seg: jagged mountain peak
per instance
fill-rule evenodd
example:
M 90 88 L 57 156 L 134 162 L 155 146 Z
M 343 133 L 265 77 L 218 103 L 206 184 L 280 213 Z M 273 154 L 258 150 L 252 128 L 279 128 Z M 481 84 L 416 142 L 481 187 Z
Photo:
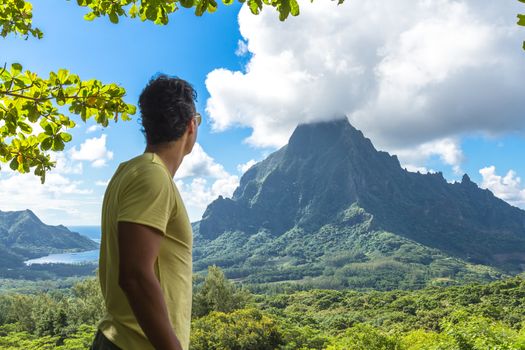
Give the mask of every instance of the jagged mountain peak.
M 412 173 L 402 169 L 397 158 L 374 148 L 372 142 L 350 124 L 346 118 L 336 120 L 300 125 L 293 133 L 288 144 L 251 168 L 244 174 L 232 198 L 219 198 L 208 206 L 200 223 L 199 232 L 201 238 L 213 240 L 228 232 L 239 232 L 251 236 L 263 232 L 273 237 L 279 237 L 295 229 L 311 232 L 315 232 L 328 224 L 340 224 L 356 206 L 368 214 L 370 229 L 392 232 L 422 244 L 477 263 L 505 266 L 515 269 L 522 264 L 525 268 L 525 212 L 493 196 L 490 191 L 481 189 L 465 175 L 460 184 L 449 184 L 441 173 L 427 174 Z
M 352 152 L 372 154 L 377 152 L 370 140 L 363 135 L 363 133 L 352 126 L 346 117 L 342 117 L 335 120 L 301 124 L 295 129 L 290 138 L 287 147 L 287 153 L 291 154 L 295 156 L 303 154 L 316 153 L 325 153 L 327 149 L 340 149 L 346 152 Z

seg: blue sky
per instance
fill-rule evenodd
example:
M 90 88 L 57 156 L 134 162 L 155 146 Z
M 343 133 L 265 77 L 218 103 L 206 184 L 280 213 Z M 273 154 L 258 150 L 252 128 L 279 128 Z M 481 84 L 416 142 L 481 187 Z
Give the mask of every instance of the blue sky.
M 442 171 L 449 182 L 459 180 L 465 171 L 477 183 L 514 205 L 525 207 L 525 164 L 523 160 L 525 121 L 522 82 L 525 64 L 525 52 L 521 52 L 521 41 L 525 36 L 515 24 L 515 14 L 520 10 L 519 5 L 509 1 L 497 8 L 488 1 L 415 1 L 401 0 L 383 5 L 377 0 L 362 3 L 348 2 L 338 7 L 332 2 L 301 2 L 302 15 L 280 24 L 273 9 L 266 9 L 261 16 L 253 16 L 239 5 L 221 6 L 216 13 L 197 17 L 189 10 L 180 10 L 171 16 L 169 25 L 164 27 L 125 18 L 116 26 L 104 17 L 88 23 L 81 18 L 87 12 L 73 1 L 55 0 L 34 0 L 34 23 L 45 33 L 42 40 L 11 37 L 2 40 L 0 52 L 5 63 L 20 62 L 25 68 L 46 76 L 49 71 L 66 68 L 86 79 L 97 78 L 106 83 L 115 82 L 127 89 L 127 102 L 136 103 L 141 90 L 151 76 L 160 72 L 181 77 L 191 82 L 198 92 L 198 108 L 206 121 L 201 127 L 196 151 L 184 163 L 176 179 L 193 221 L 198 220 L 207 204 L 219 195 L 230 196 L 246 167 L 283 145 L 297 123 L 330 119 L 345 114 L 377 147 L 399 155 L 402 164 L 411 170 Z M 119 163 L 143 152 L 145 146 L 136 115 L 131 122 L 119 122 L 104 129 L 80 122 L 72 132 L 74 139 L 58 158 L 59 165 L 43 187 L 30 175 L 14 174 L 3 167 L 0 173 L 0 210 L 32 209 L 48 224 L 97 225 L 105 184 Z

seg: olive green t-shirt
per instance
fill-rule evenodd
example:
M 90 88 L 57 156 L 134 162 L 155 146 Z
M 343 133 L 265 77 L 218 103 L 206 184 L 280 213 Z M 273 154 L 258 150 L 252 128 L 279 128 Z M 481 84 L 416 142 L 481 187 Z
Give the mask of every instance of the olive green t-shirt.
M 109 340 L 124 350 L 148 350 L 153 348 L 137 321 L 123 291 L 118 285 L 119 257 L 117 234 L 117 225 L 119 221 L 143 224 L 157 229 L 163 233 L 163 239 L 155 265 L 155 272 L 160 284 L 174 331 L 181 343 L 184 350 L 188 350 L 190 330 L 192 297 L 192 231 L 186 210 L 170 173 L 160 158 L 155 153 L 146 153 L 120 164 L 109 183 L 105 193 L 102 211 L 102 232 L 99 263 L 99 273 L 100 283 L 106 307 L 106 313 L 98 327 Z

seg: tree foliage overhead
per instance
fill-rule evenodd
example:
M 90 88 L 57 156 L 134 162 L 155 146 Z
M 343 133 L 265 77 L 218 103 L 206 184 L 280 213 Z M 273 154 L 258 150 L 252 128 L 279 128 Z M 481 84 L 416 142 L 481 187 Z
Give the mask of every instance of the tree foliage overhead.
M 152 21 L 157 24 L 167 24 L 169 20 L 167 16 L 181 8 L 194 9 L 195 15 L 200 16 L 207 12 L 212 13 L 216 11 L 219 5 L 217 0 L 77 0 L 77 3 L 81 6 L 89 8 L 90 12 L 86 14 L 85 19 L 90 20 L 103 16 L 108 16 L 111 22 L 118 23 L 120 17 L 124 16 L 134 18 L 139 18 L 143 21 Z M 237 0 L 241 3 L 247 3 L 250 9 L 253 14 L 259 14 L 263 9 L 263 7 L 272 7 L 276 9 L 279 14 L 280 21 L 284 21 L 289 15 L 296 16 L 300 14 L 299 5 L 297 0 Z M 222 0 L 223 4 L 230 5 L 234 3 L 234 0 Z M 339 4 L 343 4 L 344 0 L 337 0 Z
M 32 4 L 22 0 L 0 0 L 0 36 L 5 37 L 10 33 L 16 33 L 27 37 L 30 35 L 38 38 L 42 38 L 43 34 L 39 29 L 32 26 Z
M 35 175 L 40 176 L 42 184 L 45 180 L 45 173 L 54 166 L 48 151 L 62 151 L 66 143 L 72 141 L 72 136 L 66 131 L 76 125 L 68 114 L 79 115 L 83 122 L 91 118 L 105 127 L 110 120 L 129 120 L 131 115 L 135 113 L 136 107 L 126 103 L 123 99 L 127 91 L 115 84 L 104 84 L 98 80 L 81 80 L 79 76 L 71 73 L 65 69 L 60 69 L 56 72 L 50 72 L 48 77 L 44 78 L 29 70 L 24 70 L 20 63 L 12 63 L 9 67 L 6 63 L 0 70 L 0 163 L 9 163 L 10 168 L 21 173 L 26 173 L 33 169 Z M 22 0 L 0 0 L 0 34 L 3 38 L 10 34 L 41 39 L 44 34 L 32 24 L 32 4 Z
M 104 126 L 108 125 L 109 120 L 130 120 L 129 115 L 135 113 L 135 106 L 124 102 L 125 89 L 114 84 L 104 84 L 97 80 L 82 81 L 78 76 L 64 69 L 49 73 L 49 77 L 45 79 L 15 63 L 9 69 L 5 67 L 0 70 L 0 122 L 0 158 L 0 162 L 9 162 L 10 168 L 21 173 L 29 172 L 32 167 L 44 183 L 46 173 L 53 165 L 46 151 L 63 151 L 66 142 L 72 141 L 72 136 L 65 130 L 75 127 L 75 123 L 65 112 L 65 106 L 70 114 L 79 115 L 84 122 L 91 117 L 98 123 Z M 34 132 L 39 125 L 41 132 Z

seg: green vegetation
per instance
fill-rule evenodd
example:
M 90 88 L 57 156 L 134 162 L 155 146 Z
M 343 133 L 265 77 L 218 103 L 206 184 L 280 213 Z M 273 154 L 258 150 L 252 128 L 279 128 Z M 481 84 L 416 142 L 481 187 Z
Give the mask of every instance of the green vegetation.
M 98 263 L 80 263 L 76 264 L 56 263 L 47 263 L 45 264 L 31 264 L 33 265 L 4 269 L 0 269 L 0 279 L 12 279 L 32 281 L 51 281 L 63 278 L 85 276 L 93 276 L 98 267 Z
M 229 278 L 240 281 L 252 290 L 259 292 L 268 292 L 274 290 L 306 290 L 314 288 L 372 290 L 417 289 L 435 285 L 454 285 L 477 282 L 490 282 L 505 276 L 502 272 L 487 266 L 471 264 L 457 258 L 452 257 L 436 249 L 429 248 L 412 240 L 384 231 L 370 230 L 370 219 L 350 227 L 339 224 L 325 225 L 312 234 L 296 227 L 276 239 L 263 231 L 250 237 L 240 232 L 226 232 L 213 241 L 197 242 L 194 251 L 194 271 L 204 271 L 207 266 L 214 264 L 221 267 Z
M 226 280 L 221 269 L 211 266 L 206 277 L 196 275 L 191 342 L 191 350 L 274 350 L 303 350 L 307 349 L 346 350 L 450 350 L 525 349 L 525 278 L 516 277 L 487 284 L 445 287 L 432 287 L 416 291 L 367 292 L 326 290 L 314 290 L 275 294 L 252 294 Z M 103 304 L 96 279 L 91 278 L 74 284 L 73 288 L 25 295 L 14 293 L 0 295 L 0 349 L 88 349 L 94 335 L 96 322 L 102 316 Z

